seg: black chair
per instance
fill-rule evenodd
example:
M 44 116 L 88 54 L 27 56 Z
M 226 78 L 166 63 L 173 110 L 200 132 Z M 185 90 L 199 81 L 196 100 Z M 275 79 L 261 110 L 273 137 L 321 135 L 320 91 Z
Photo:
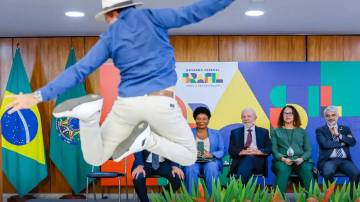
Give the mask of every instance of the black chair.
M 263 169 L 259 172 L 257 172 L 253 173 L 253 177 L 257 178 L 261 178 L 263 182 L 262 185 L 263 183 L 263 188 L 267 187 L 266 186 L 266 179 L 268 176 L 268 156 L 264 157 L 265 159 L 265 161 Z M 231 158 L 229 162 L 224 162 L 224 167 L 227 166 L 231 166 L 232 160 Z
M 347 175 L 339 171 L 337 172 L 336 172 L 334 176 L 335 178 L 340 177 L 349 177 Z
M 296 183 L 300 182 L 302 185 L 302 181 L 300 179 L 299 175 L 293 170 L 289 178 L 289 181 L 293 181 L 291 182 Z M 313 177 L 317 183 L 319 175 L 319 171 L 318 169 L 314 167 L 312 173 L 313 171 Z
M 257 173 L 254 173 L 254 177 L 258 177 L 257 178 L 261 177 L 263 180 L 263 188 L 267 187 L 266 186 L 266 179 L 268 176 L 268 161 L 267 157 L 266 157 L 264 166 L 262 171 Z
M 337 170 L 334 175 L 334 178 L 347 177 L 349 177 L 347 175 L 342 172 Z M 324 176 L 320 173 L 322 172 L 319 172 L 319 175 L 323 177 Z
M 94 167 L 92 167 L 92 172 L 91 172 L 87 174 L 87 186 L 89 183 L 89 179 L 94 179 L 92 183 L 93 187 L 94 200 L 95 199 L 96 201 L 96 184 L 95 186 L 96 179 L 107 178 L 118 178 L 118 198 L 120 202 L 121 200 L 121 186 L 120 181 L 121 177 L 125 177 L 126 179 L 126 200 L 128 200 L 128 183 L 127 185 L 128 179 L 126 174 L 127 168 L 127 158 L 125 158 L 125 164 L 124 162 L 125 168 L 124 166 L 125 172 L 126 173 L 114 172 L 94 172 Z M 88 185 L 86 188 L 86 201 L 88 198 Z M 102 190 L 102 198 L 104 198 L 103 193 L 104 193 Z
M 291 173 L 289 178 L 289 182 L 292 181 L 290 182 L 296 183 L 296 184 L 300 182 L 303 185 L 302 181 L 299 176 L 294 169 L 293 169 Z M 313 167 L 313 176 L 316 181 L 318 180 L 319 172 L 319 170 L 315 167 Z M 272 164 L 271 169 L 274 174 L 275 178 L 276 177 L 276 173 L 273 165 L 275 164 L 275 160 L 273 158 L 272 160 Z
M 96 187 L 95 182 L 96 184 L 96 179 L 107 178 L 118 178 L 118 198 L 119 202 L 121 201 L 121 189 L 120 178 L 125 176 L 125 174 L 124 173 L 114 172 L 93 172 L 93 171 L 87 174 L 87 184 L 89 183 L 89 179 L 95 179 L 92 181 L 94 198 L 96 201 Z M 88 198 L 88 185 L 86 188 L 86 201 Z

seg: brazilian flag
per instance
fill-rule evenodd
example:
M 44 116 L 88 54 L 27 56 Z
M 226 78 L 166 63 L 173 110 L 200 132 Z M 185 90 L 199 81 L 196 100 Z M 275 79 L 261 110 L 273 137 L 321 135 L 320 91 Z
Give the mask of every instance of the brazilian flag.
M 92 170 L 92 166 L 86 163 L 83 157 L 80 142 L 79 119 L 64 117 L 66 118 L 57 118 L 53 117 L 52 122 L 50 142 L 50 158 L 55 165 L 63 175 L 70 186 L 72 188 L 73 192 L 78 193 L 83 190 L 87 186 L 86 181 L 86 175 Z M 79 84 L 64 93 L 57 98 L 56 105 L 57 105 L 69 99 L 87 95 L 83 84 Z M 74 49 L 71 49 L 65 69 L 66 69 L 76 63 L 76 59 Z M 97 171 L 100 169 L 96 166 L 93 171 Z
M 24 196 L 39 184 L 47 175 L 47 167 L 45 157 L 42 129 L 40 115 L 37 105 L 30 109 L 23 109 L 12 114 L 8 114 L 9 109 L 5 107 L 12 102 L 13 98 L 7 98 L 6 96 L 22 93 L 31 93 L 32 91 L 21 56 L 19 48 L 17 47 L 5 93 L 5 97 L 2 102 L 0 110 L 1 125 L 2 129 L 1 135 L 2 141 L 2 164 L 4 173 L 12 185 L 20 196 Z

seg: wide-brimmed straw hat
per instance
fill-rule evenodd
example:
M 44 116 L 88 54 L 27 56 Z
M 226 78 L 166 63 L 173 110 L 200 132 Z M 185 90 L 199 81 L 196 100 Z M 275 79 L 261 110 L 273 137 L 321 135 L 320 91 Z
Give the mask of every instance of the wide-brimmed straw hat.
M 102 0 L 102 11 L 100 11 L 97 15 L 96 13 L 95 19 L 99 21 L 105 21 L 104 14 L 105 14 L 111 11 L 123 8 L 134 6 L 142 5 L 145 3 L 141 2 L 135 2 L 131 0 Z

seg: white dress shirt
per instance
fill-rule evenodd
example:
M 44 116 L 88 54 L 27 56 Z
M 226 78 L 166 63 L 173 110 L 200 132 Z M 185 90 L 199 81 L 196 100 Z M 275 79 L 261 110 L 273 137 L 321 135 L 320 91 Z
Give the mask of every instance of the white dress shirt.
M 152 163 L 152 154 L 154 153 L 150 153 L 147 159 L 146 160 L 147 163 Z M 160 163 L 165 161 L 165 158 L 161 156 L 159 156 L 159 161 Z

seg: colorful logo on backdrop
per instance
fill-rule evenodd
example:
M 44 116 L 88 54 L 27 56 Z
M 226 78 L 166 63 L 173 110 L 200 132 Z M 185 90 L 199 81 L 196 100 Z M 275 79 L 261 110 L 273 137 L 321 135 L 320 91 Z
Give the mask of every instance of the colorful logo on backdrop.
M 56 128 L 59 133 L 60 138 L 66 143 L 73 145 L 79 145 L 80 141 L 80 134 L 79 119 L 66 117 L 64 118 L 60 118 L 56 119 Z
M 183 84 L 185 84 L 189 86 L 198 87 L 213 87 L 220 86 L 218 85 L 224 83 L 224 81 L 221 77 L 220 72 L 220 68 L 188 68 L 181 74 L 182 76 L 182 80 Z
M 2 132 L 4 137 L 9 143 L 14 145 L 21 146 L 28 144 L 35 138 L 38 130 L 38 124 L 36 116 L 33 111 L 29 110 L 21 110 L 11 114 L 7 113 L 10 109 L 5 112 L 1 118 L 1 120 Z

